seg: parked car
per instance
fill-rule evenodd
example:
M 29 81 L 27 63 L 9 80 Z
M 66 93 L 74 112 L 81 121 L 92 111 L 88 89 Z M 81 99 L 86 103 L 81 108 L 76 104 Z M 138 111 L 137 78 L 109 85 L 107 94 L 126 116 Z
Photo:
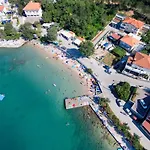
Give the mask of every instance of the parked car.
M 116 101 L 119 107 L 123 107 L 125 103 L 126 102 L 120 99 L 117 99 Z
M 60 47 L 64 50 L 66 50 L 66 47 L 64 46 Z
M 132 115 L 131 111 L 127 108 L 125 110 L 128 115 L 131 116 Z
M 140 99 L 140 103 L 144 109 L 147 109 L 147 106 L 144 100 L 142 99 Z

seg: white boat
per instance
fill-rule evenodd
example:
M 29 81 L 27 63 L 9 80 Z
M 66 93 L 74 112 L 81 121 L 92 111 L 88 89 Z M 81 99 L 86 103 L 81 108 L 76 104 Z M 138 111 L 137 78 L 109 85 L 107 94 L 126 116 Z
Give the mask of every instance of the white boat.
M 54 84 L 52 85 L 56 87 L 56 84 Z
M 0 94 L 0 101 L 2 101 L 5 97 L 5 95 L 4 94 Z

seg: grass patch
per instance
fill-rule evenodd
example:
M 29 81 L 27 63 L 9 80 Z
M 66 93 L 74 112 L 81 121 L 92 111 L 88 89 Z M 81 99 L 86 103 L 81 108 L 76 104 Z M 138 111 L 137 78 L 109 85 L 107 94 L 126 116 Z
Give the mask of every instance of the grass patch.
M 106 54 L 106 55 L 103 60 L 103 61 L 106 65 L 111 66 L 113 65 L 116 58 L 116 56 L 115 56 L 111 53 L 110 53 Z
M 123 49 L 119 47 L 117 47 L 110 52 L 115 55 L 118 59 L 120 59 L 126 55 L 126 51 Z

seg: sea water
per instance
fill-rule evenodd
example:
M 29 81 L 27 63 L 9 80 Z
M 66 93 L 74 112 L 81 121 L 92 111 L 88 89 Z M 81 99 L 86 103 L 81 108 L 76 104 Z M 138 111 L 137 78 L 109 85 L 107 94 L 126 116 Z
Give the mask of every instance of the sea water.
M 83 91 L 80 83 L 72 72 L 59 62 L 53 59 L 46 59 L 45 54 L 41 54 L 38 50 L 29 46 L 24 46 L 17 49 L 8 49 L 0 48 L 0 94 L 5 94 L 4 100 L 0 102 L 0 150 L 71 150 L 112 150 L 117 148 L 113 146 L 114 141 L 109 135 L 107 139 L 105 138 L 107 131 L 101 128 L 98 120 L 94 113 L 87 117 L 87 113 L 84 108 L 80 108 L 72 110 L 66 110 L 64 106 L 64 98 L 82 95 Z M 52 85 L 56 83 L 56 87 Z

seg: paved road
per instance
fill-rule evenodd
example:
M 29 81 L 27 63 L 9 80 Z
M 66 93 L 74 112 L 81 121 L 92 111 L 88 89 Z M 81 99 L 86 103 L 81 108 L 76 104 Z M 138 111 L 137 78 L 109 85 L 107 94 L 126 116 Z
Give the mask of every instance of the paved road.
M 97 79 L 101 82 L 101 86 L 104 96 L 109 98 L 110 99 L 110 103 L 109 104 L 112 110 L 122 123 L 128 123 L 128 125 L 132 134 L 135 133 L 140 137 L 141 137 L 140 140 L 141 144 L 147 149 L 149 149 L 149 146 L 150 142 L 145 136 L 135 125 L 132 121 L 132 119 L 127 115 L 125 115 L 119 112 L 125 111 L 123 109 L 116 104 L 116 99 L 111 92 L 109 88 L 109 84 L 110 86 L 114 81 L 112 80 L 115 80 L 115 82 L 126 81 L 130 83 L 132 85 L 141 85 L 148 88 L 149 86 L 150 88 L 150 83 L 148 82 L 141 81 L 134 79 L 131 78 L 121 74 L 116 73 L 116 71 L 112 69 L 112 74 L 110 75 L 104 72 L 104 69 L 102 65 L 98 65 L 97 61 L 96 60 L 92 58 L 90 59 L 84 58 L 80 58 L 79 61 L 83 64 L 89 68 L 92 68 L 93 72 L 93 73 L 97 74 Z

